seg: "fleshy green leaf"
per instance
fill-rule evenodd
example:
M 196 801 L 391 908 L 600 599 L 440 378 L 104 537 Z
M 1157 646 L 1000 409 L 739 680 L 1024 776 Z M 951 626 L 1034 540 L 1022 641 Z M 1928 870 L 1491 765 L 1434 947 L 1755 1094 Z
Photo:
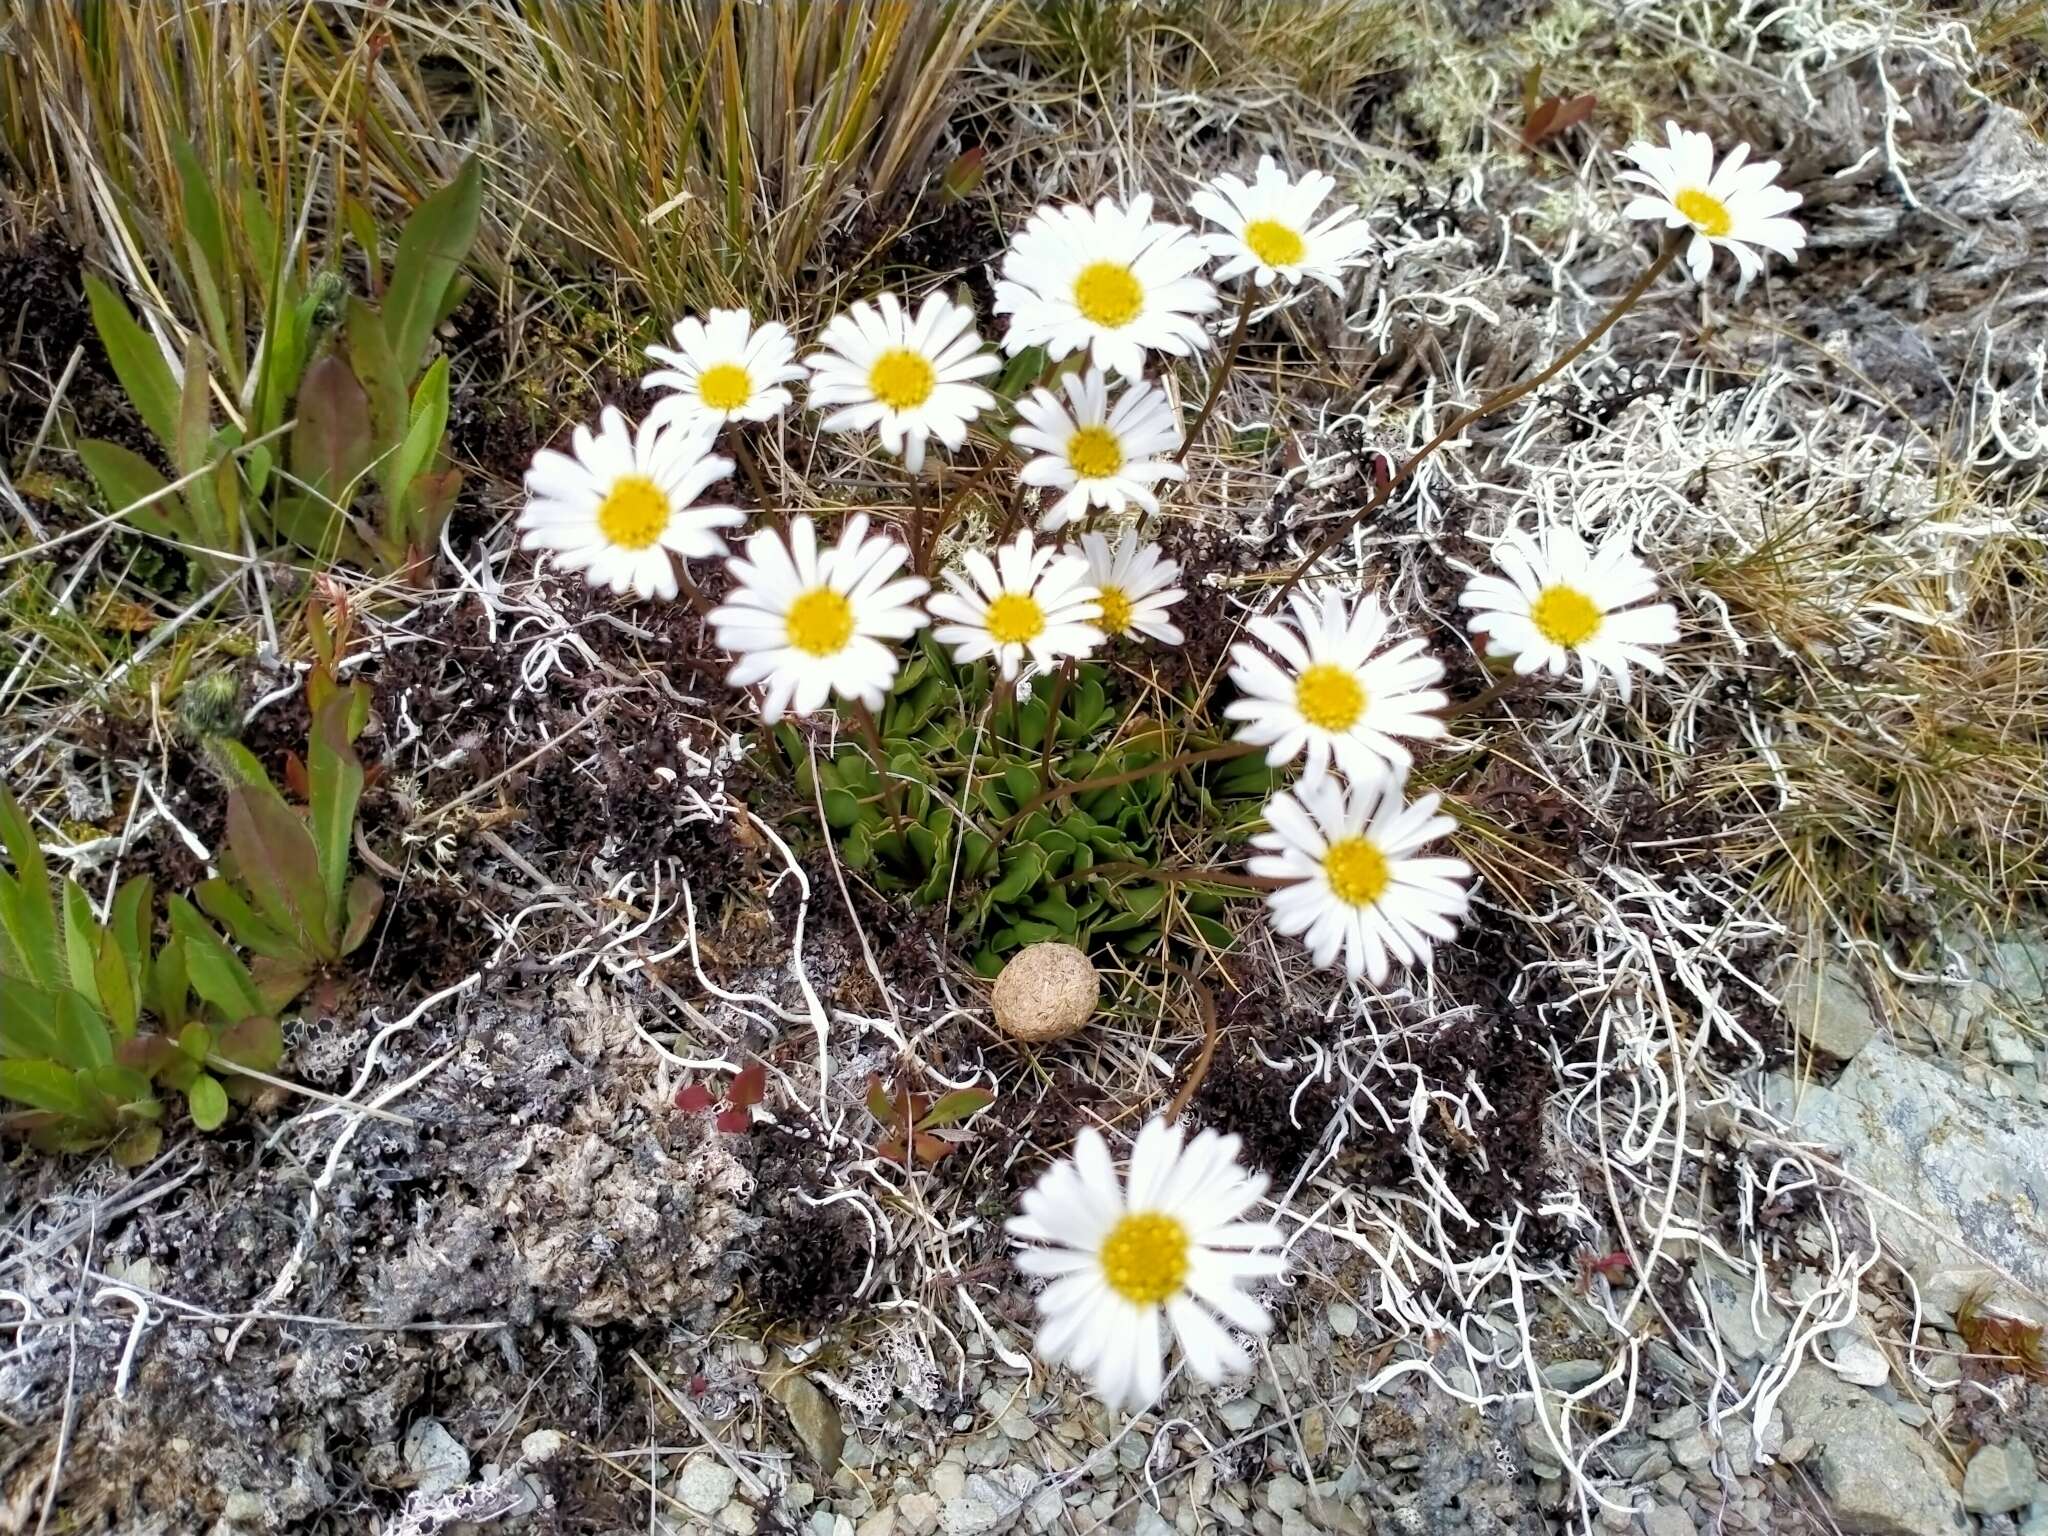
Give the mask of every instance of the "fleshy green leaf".
M 201 1072 L 186 1088 L 187 1103 L 195 1127 L 203 1132 L 211 1132 L 225 1122 L 229 1107 L 226 1093 L 220 1082 L 210 1075 Z
M 313 723 L 307 762 L 311 830 L 327 911 L 337 919 L 342 915 L 356 814 L 366 776 L 349 738 L 346 724 L 353 696 L 336 696 Z
M 85 1117 L 91 1112 L 76 1071 L 48 1060 L 0 1060 L 0 1096 L 36 1109 L 72 1116 Z

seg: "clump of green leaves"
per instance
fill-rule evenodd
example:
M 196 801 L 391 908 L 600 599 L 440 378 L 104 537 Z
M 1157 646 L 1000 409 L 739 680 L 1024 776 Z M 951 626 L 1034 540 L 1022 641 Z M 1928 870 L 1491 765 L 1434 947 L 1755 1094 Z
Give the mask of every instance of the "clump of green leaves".
M 888 772 L 868 744 L 852 739 L 815 768 L 801 737 L 786 723 L 775 733 L 804 797 L 819 802 L 842 861 L 886 893 L 907 892 L 918 905 L 947 904 L 980 972 L 993 976 L 1013 950 L 1050 939 L 1137 956 L 1159 953 L 1170 938 L 1220 951 L 1233 943 L 1221 888 L 1161 876 L 1167 849 L 1197 859 L 1202 848 L 1238 840 L 1258 815 L 1275 777 L 1256 756 L 1186 768 L 1174 756 L 1220 745 L 1198 731 L 1169 731 L 1111 696 L 1112 671 L 1097 662 L 1077 665 L 1063 685 L 1041 677 L 1030 700 L 1019 706 L 1002 691 L 986 661 L 959 668 L 927 634 L 908 658 L 877 721 Z
M 382 887 L 370 874 L 350 874 L 351 846 L 366 773 L 353 745 L 367 720 L 369 692 L 359 684 L 329 692 L 315 712 L 307 756 L 290 771 L 306 801 L 304 810 L 287 801 L 252 753 L 234 740 L 214 744 L 235 782 L 229 793 L 223 873 L 200 884 L 194 892 L 199 905 L 254 957 L 251 967 L 260 996 L 274 1008 L 286 1006 L 318 974 L 361 947 L 384 901 Z
M 219 190 L 188 145 L 176 151 L 182 191 L 184 284 L 199 312 L 180 369 L 125 302 L 97 276 L 85 279 L 93 320 L 119 381 L 178 476 L 171 482 L 143 457 L 112 442 L 82 439 L 75 448 L 108 504 L 142 530 L 237 555 L 247 539 L 264 548 L 290 544 L 319 557 L 396 570 L 414 570 L 433 548 L 461 481 L 443 452 L 450 386 L 445 356 L 421 370 L 434 328 L 464 294 L 459 268 L 477 236 L 481 169 L 473 159 L 450 185 L 420 203 L 399 235 L 387 278 L 372 221 L 351 201 L 348 220 L 380 304 L 352 295 L 335 269 L 309 270 L 287 222 L 232 170 Z
M 933 1133 L 959 1125 L 994 1103 L 994 1096 L 980 1089 L 960 1089 L 936 1096 L 912 1088 L 907 1075 L 899 1076 L 893 1087 L 885 1087 L 879 1075 L 870 1074 L 867 1087 L 867 1107 L 884 1130 L 875 1147 L 876 1156 L 906 1167 L 933 1165 L 956 1150 L 961 1143 Z
M 130 1167 L 150 1159 L 160 1144 L 165 1107 L 158 1090 L 182 1094 L 195 1126 L 210 1131 L 225 1121 L 229 1100 L 250 1082 L 234 1069 L 272 1070 L 282 1053 L 278 1026 L 247 967 L 185 899 L 168 902 L 169 934 L 155 941 L 151 881 L 140 876 L 120 886 L 104 924 L 74 879 L 53 885 L 32 828 L 10 793 L 0 787 L 0 833 L 14 870 L 0 873 L 0 1097 L 22 1108 L 0 1113 L 0 1126 L 54 1151 L 110 1144 L 117 1160 Z

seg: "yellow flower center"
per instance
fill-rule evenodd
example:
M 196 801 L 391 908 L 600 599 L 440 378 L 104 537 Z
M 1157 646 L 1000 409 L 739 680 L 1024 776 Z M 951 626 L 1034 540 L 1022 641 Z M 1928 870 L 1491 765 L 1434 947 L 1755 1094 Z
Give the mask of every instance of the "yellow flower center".
M 1364 688 L 1349 671 L 1329 663 L 1319 663 L 1306 668 L 1297 679 L 1296 698 L 1297 708 L 1307 722 L 1326 731 L 1339 732 L 1350 729 L 1364 713 L 1367 697 Z
M 1679 192 L 1673 200 L 1675 206 L 1699 233 L 1712 237 L 1725 237 L 1733 227 L 1733 217 L 1724 203 L 1704 190 L 1689 188 Z
M 1585 593 L 1567 585 L 1553 585 L 1544 589 L 1531 604 L 1530 618 L 1539 633 L 1553 644 L 1568 648 L 1577 648 L 1593 638 L 1601 626 L 1604 616 L 1598 605 Z
M 671 517 L 671 505 L 667 494 L 652 480 L 640 475 L 625 475 L 616 480 L 597 510 L 596 519 L 600 532 L 611 545 L 632 550 L 642 550 L 653 546 L 668 527 Z
M 1155 1212 L 1132 1213 L 1121 1218 L 1102 1243 L 1100 1257 L 1104 1275 L 1112 1289 L 1132 1304 L 1143 1307 L 1160 1304 L 1178 1293 L 1189 1270 L 1189 1240 L 1185 1227 L 1175 1218 Z
M 1299 264 L 1306 253 L 1305 241 L 1299 232 L 1272 219 L 1257 219 L 1246 223 L 1242 235 L 1245 244 L 1263 264 L 1276 268 Z
M 870 373 L 870 387 L 876 399 L 885 406 L 898 411 L 913 409 L 924 404 L 932 395 L 936 381 L 935 370 L 926 358 L 908 349 L 896 348 L 883 352 L 873 364 Z
M 702 403 L 710 409 L 723 412 L 737 409 L 747 403 L 752 393 L 752 383 L 747 371 L 741 365 L 727 362 L 716 364 L 702 372 L 699 379 L 698 390 Z
M 1370 907 L 1383 896 L 1390 884 L 1390 868 L 1386 856 L 1366 838 L 1353 836 L 1335 841 L 1323 856 L 1323 868 L 1333 893 L 1338 900 L 1354 907 Z
M 1106 586 L 1100 589 L 1098 600 L 1100 611 L 1094 623 L 1105 635 L 1116 636 L 1129 631 L 1135 604 L 1121 589 Z
M 988 633 L 998 644 L 1023 644 L 1037 638 L 1046 628 L 1045 615 L 1039 603 L 1027 594 L 1003 593 L 989 604 L 985 622 Z
M 1079 428 L 1068 441 L 1067 454 L 1070 465 L 1077 475 L 1086 479 L 1102 478 L 1115 474 L 1122 466 L 1124 459 L 1121 445 L 1115 433 L 1102 425 L 1087 425 Z
M 1074 284 L 1074 301 L 1082 316 L 1090 322 L 1108 329 L 1119 329 L 1134 320 L 1142 309 L 1143 289 L 1127 266 L 1112 262 L 1094 262 L 1082 270 Z
M 852 607 L 844 595 L 828 587 L 816 587 L 801 594 L 790 604 L 785 621 L 787 639 L 792 647 L 814 657 L 832 656 L 844 649 L 854 633 L 855 623 Z

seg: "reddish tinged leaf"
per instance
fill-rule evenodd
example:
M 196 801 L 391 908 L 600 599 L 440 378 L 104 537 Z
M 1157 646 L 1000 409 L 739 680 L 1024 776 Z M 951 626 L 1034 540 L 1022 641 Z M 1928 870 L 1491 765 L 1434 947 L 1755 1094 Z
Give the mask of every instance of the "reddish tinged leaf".
M 1522 137 L 1524 148 L 1533 149 L 1543 141 L 1589 120 L 1597 105 L 1597 97 L 1590 92 L 1573 98 L 1552 97 L 1543 101 L 1527 114 Z
M 927 1165 L 934 1164 L 957 1149 L 958 1144 L 921 1132 L 914 1137 L 913 1148 L 920 1163 Z
M 867 1087 L 867 1106 L 872 1116 L 880 1123 L 886 1125 L 892 1122 L 893 1112 L 890 1098 L 878 1075 L 870 1073 Z
M 303 804 L 310 799 L 310 784 L 305 762 L 295 751 L 287 750 L 284 766 L 284 777 L 286 786 L 290 793 Z
M 903 1138 L 893 1133 L 877 1144 L 876 1155 L 883 1160 L 894 1162 L 900 1165 L 905 1165 L 905 1155 Z
M 724 1109 L 715 1117 L 714 1124 L 718 1131 L 725 1134 L 741 1134 L 750 1129 L 752 1122 L 752 1113 L 749 1107 L 735 1106 Z
M 708 1112 L 716 1102 L 708 1089 L 701 1082 L 686 1085 L 678 1089 L 672 1101 L 678 1110 L 694 1113 Z
M 943 174 L 941 181 L 942 196 L 948 201 L 957 201 L 970 195 L 983 181 L 986 171 L 986 150 L 978 146 L 966 151 L 954 159 Z
M 759 1062 L 751 1062 L 735 1076 L 728 1095 L 728 1101 L 735 1107 L 745 1109 L 763 1103 L 765 1098 L 765 1066 Z

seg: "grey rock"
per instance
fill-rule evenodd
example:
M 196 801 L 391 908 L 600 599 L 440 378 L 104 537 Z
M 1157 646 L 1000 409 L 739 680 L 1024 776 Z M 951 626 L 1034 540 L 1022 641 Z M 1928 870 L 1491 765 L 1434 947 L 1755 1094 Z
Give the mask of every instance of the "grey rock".
M 1963 1502 L 1968 1509 L 1979 1514 L 1996 1515 L 2011 1513 L 2027 1505 L 2034 1499 L 2038 1480 L 2032 1453 L 2023 1441 L 2014 1439 L 2001 1444 L 1984 1447 L 1972 1457 L 1966 1468 L 1963 1486 Z
M 1851 1322 L 1833 1330 L 1826 1336 L 1831 1345 L 1834 1372 L 1845 1379 L 1867 1387 L 1876 1387 L 1886 1382 L 1890 1374 L 1890 1362 L 1882 1349 L 1868 1320 L 1859 1313 Z
M 1574 1391 L 1599 1379 L 1608 1368 L 1600 1362 L 1580 1359 L 1555 1361 L 1542 1369 L 1546 1385 L 1561 1392 Z
M 458 1487 L 467 1480 L 470 1468 L 469 1452 L 437 1419 L 424 1419 L 414 1423 L 406 1434 L 402 1452 L 405 1463 L 415 1476 L 418 1493 L 431 1497 Z
M 1656 1505 L 1643 1513 L 1643 1525 L 1645 1536 L 1695 1536 L 1695 1525 L 1690 1515 L 1682 1508 L 1670 1505 Z
M 2037 935 L 2030 937 L 2010 937 L 1993 945 L 1989 974 L 1995 985 L 2011 1000 L 2020 1004 L 2037 1004 L 2048 1000 L 2048 939 Z
M 1884 1041 L 1872 1041 L 1830 1089 L 1776 1074 L 1766 1082 L 1767 1103 L 1791 1123 L 1792 1135 L 1836 1146 L 1849 1174 L 1919 1213 L 1924 1221 L 1889 1221 L 1886 1238 L 1923 1284 L 1936 1270 L 1972 1267 L 1971 1249 L 2034 1291 L 2048 1290 L 2048 1110 L 2019 1099 L 2000 1099 L 1972 1089 L 1934 1063 L 1905 1055 Z
M 1668 1450 L 1658 1446 L 1638 1465 L 1630 1481 L 1639 1485 L 1652 1483 L 1670 1472 L 1674 1464 Z
M 1710 1465 L 1714 1454 L 1714 1447 L 1705 1434 L 1697 1431 L 1672 1442 L 1670 1452 L 1677 1465 L 1688 1470 L 1702 1469 Z
M 1357 1332 L 1358 1316 L 1357 1309 L 1347 1302 L 1338 1301 L 1330 1304 L 1327 1315 L 1332 1334 L 1340 1338 L 1350 1338 Z
M 784 1408 L 799 1441 L 828 1481 L 840 1465 L 846 1444 L 843 1425 L 837 1409 L 821 1390 L 799 1371 L 786 1368 L 768 1377 L 766 1391 Z
M 1697 1431 L 1701 1427 L 1703 1420 L 1699 1409 L 1691 1405 L 1685 1405 L 1666 1414 L 1650 1423 L 1649 1432 L 1655 1439 L 1674 1440 Z
M 1257 1400 L 1247 1395 L 1221 1404 L 1217 1409 L 1217 1415 L 1228 1428 L 1240 1433 L 1250 1430 L 1258 1418 L 1261 1407 Z
M 2034 1065 L 2035 1055 L 2033 1048 L 2019 1028 L 2010 1020 L 2002 1016 L 1993 1016 L 1987 1024 L 1987 1041 L 1993 1060 L 2000 1065 L 2008 1067 L 2030 1067 Z
M 1836 1523 L 1847 1536 L 1953 1536 L 1967 1529 L 1967 1516 L 1937 1453 L 1924 1439 L 1901 1423 L 1888 1406 L 1863 1388 L 1836 1379 L 1824 1367 L 1807 1364 L 1796 1373 L 1778 1402 L 1791 1432 L 1815 1442 L 1813 1464 Z
M 992 1536 L 1013 1526 L 1029 1501 L 1039 1491 L 1040 1479 L 1028 1466 L 1015 1465 L 990 1472 L 974 1472 L 967 1477 L 961 1497 L 948 1502 L 942 1511 L 939 1523 L 948 1536 Z
M 1175 1528 L 1149 1503 L 1140 1503 L 1137 1520 L 1133 1528 L 1133 1536 L 1176 1536 Z
M 686 1460 L 672 1487 L 672 1494 L 694 1512 L 708 1516 L 717 1515 L 730 1501 L 738 1480 L 734 1470 L 716 1457 L 707 1453 L 696 1453 Z
M 942 1510 L 942 1501 L 936 1494 L 921 1491 L 908 1494 L 899 1499 L 895 1507 L 898 1526 L 910 1536 L 926 1536 L 937 1528 Z
M 1780 983 L 1779 994 L 1785 1019 L 1810 1046 L 1840 1061 L 1852 1060 L 1877 1033 L 1877 1019 L 1859 987 L 1842 967 L 1807 964 L 1795 970 Z
M 1757 1295 L 1751 1280 L 1712 1254 L 1703 1254 L 1696 1268 L 1696 1276 L 1707 1301 L 1717 1333 L 1728 1350 L 1740 1359 L 1759 1359 L 1772 1351 L 1789 1330 L 1789 1321 L 1765 1295 Z

